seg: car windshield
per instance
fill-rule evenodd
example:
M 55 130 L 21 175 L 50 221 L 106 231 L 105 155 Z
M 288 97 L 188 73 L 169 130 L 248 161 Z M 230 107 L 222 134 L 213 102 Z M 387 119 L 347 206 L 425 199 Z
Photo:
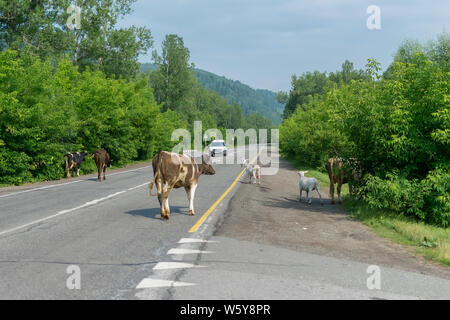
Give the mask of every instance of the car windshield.
M 225 143 L 223 142 L 214 142 L 210 145 L 213 147 L 221 147 L 225 146 Z

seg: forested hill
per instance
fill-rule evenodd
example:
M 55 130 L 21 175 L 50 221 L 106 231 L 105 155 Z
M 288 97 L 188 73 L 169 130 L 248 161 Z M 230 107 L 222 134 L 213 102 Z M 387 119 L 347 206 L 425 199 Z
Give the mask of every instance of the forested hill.
M 238 81 L 231 80 L 221 76 L 200 69 L 196 69 L 196 75 L 198 80 L 202 85 L 206 89 L 217 92 L 220 95 L 228 100 L 230 104 L 235 102 L 240 105 L 243 111 L 244 115 L 257 114 L 271 119 L 275 125 L 281 124 L 281 117 L 284 107 L 275 100 L 276 93 L 268 90 L 253 89 L 253 88 Z M 149 70 L 152 71 L 156 68 L 153 64 L 145 63 L 141 65 L 141 70 L 144 72 Z

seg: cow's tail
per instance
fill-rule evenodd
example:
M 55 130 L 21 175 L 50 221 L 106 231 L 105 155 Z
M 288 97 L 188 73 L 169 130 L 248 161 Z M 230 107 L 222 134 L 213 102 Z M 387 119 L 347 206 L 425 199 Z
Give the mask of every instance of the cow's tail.
M 153 194 L 152 190 L 155 183 L 155 179 L 157 178 L 154 178 L 150 183 L 148 188 L 149 190 L 149 195 L 152 196 L 156 196 L 156 194 Z

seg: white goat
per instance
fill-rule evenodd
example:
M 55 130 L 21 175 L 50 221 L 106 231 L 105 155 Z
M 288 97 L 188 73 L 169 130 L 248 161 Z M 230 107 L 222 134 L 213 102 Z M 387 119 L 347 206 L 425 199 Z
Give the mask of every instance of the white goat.
M 256 181 L 258 181 L 258 185 L 260 185 L 261 169 L 259 165 L 255 164 L 256 165 L 253 165 L 252 176 L 254 179 L 256 184 Z M 250 178 L 250 183 L 251 181 L 251 176 Z
M 261 171 L 261 167 L 259 165 L 255 164 L 250 164 L 249 160 L 248 159 L 244 159 L 241 165 L 241 167 L 246 167 L 245 173 L 246 173 L 249 179 L 249 183 L 252 183 L 252 178 L 260 184 Z
M 300 195 L 299 202 L 301 202 L 302 198 L 302 192 L 305 190 L 307 193 L 307 201 L 310 205 L 312 202 L 312 191 L 316 190 L 318 194 L 320 199 L 320 202 L 323 206 L 323 203 L 320 192 L 319 185 L 317 179 L 313 178 L 306 178 L 305 175 L 309 171 L 299 171 L 298 173 L 300 177 L 299 188 Z

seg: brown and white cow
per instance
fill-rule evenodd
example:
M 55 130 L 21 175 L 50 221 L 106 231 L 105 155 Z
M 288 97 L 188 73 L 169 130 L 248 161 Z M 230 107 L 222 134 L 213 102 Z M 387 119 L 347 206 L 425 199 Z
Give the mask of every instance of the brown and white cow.
M 189 215 L 195 215 L 194 204 L 194 199 L 199 177 L 203 174 L 208 175 L 214 175 L 215 171 L 212 166 L 209 156 L 204 154 L 201 157 L 195 158 L 189 155 L 179 154 L 163 151 L 154 157 L 152 163 L 154 175 L 154 179 L 149 185 L 150 197 L 155 195 L 152 193 L 153 185 L 156 184 L 157 194 L 161 209 L 161 217 L 168 220 L 170 216 L 169 195 L 173 188 L 177 188 L 184 187 L 189 201 Z
M 330 158 L 327 163 L 326 166 L 330 181 L 330 195 L 332 199 L 331 204 L 335 204 L 334 197 L 334 186 L 337 182 L 338 186 L 337 187 L 338 201 L 340 205 L 342 203 L 341 198 L 341 189 L 343 184 L 348 183 L 349 185 L 349 190 L 350 194 L 353 194 L 353 183 L 361 179 L 361 172 L 358 165 L 357 161 L 354 159 L 348 160 L 344 160 L 341 158 Z
M 98 181 L 102 182 L 102 170 L 103 172 L 103 180 L 106 180 L 106 168 L 110 166 L 111 165 L 111 161 L 109 153 L 105 150 L 103 149 L 99 149 L 93 153 L 93 157 L 97 166 L 98 170 Z

